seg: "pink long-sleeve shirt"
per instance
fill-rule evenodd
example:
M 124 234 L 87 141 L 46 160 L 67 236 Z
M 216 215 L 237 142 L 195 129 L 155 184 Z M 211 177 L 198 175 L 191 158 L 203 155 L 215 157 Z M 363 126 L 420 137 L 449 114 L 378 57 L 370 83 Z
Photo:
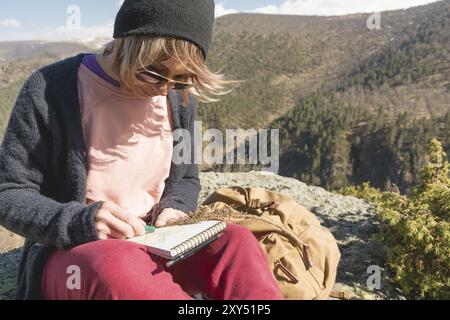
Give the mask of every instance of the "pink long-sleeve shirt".
M 87 150 L 87 204 L 101 200 L 114 202 L 136 216 L 143 216 L 160 200 L 165 186 L 164 182 L 169 175 L 173 148 L 173 131 L 169 100 L 166 96 L 149 97 L 137 96 L 123 88 L 108 81 L 89 69 L 86 65 L 81 64 L 78 73 L 78 86 L 84 139 Z

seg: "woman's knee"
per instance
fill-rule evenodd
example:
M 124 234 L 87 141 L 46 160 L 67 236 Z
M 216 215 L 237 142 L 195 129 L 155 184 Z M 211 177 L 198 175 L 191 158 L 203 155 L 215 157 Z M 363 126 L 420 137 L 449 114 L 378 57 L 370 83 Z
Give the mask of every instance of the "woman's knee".
M 43 275 L 43 288 L 44 296 L 50 299 L 90 299 L 95 298 L 108 299 L 112 290 L 123 285 L 123 280 L 132 277 L 136 272 L 140 272 L 142 268 L 149 270 L 158 268 L 156 263 L 152 261 L 144 246 L 129 242 L 110 239 L 112 240 L 101 240 L 78 246 L 68 250 L 59 250 L 50 257 L 47 263 L 45 271 Z M 93 294 L 98 297 L 92 297 Z
M 237 224 L 227 224 L 227 228 L 225 230 L 224 234 L 228 239 L 229 243 L 230 242 L 245 244 L 258 243 L 257 239 L 256 238 L 250 230 L 244 227 Z
M 113 240 L 101 240 L 104 242 L 99 243 L 95 251 L 99 253 L 98 256 L 91 260 L 89 264 L 90 274 L 89 285 L 89 299 L 142 299 L 146 300 L 151 299 L 190 299 L 189 295 L 184 292 L 179 285 L 173 282 L 172 275 L 165 270 L 162 263 L 154 256 L 149 254 L 145 246 L 130 242 Z
M 98 272 L 102 270 L 102 268 L 112 266 L 125 266 L 139 259 L 149 259 L 149 257 L 145 247 L 134 243 L 121 240 L 107 239 L 109 240 L 101 240 L 82 245 L 71 249 L 65 253 L 73 260 L 80 262 L 83 266 Z
M 78 254 L 80 257 L 81 262 L 87 273 L 94 277 L 100 282 L 104 282 L 111 286 L 116 283 L 120 284 L 123 279 L 131 278 L 134 274 L 145 271 L 152 272 L 158 269 L 158 263 L 149 255 L 145 246 L 134 243 L 121 240 L 99 240 L 92 248 L 82 250 Z

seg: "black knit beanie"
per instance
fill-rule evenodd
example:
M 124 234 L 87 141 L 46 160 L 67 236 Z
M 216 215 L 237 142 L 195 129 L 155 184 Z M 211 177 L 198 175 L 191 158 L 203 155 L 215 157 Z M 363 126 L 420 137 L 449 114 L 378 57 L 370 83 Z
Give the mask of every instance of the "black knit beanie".
M 116 17 L 113 36 L 115 39 L 129 35 L 142 35 L 168 37 L 173 37 L 189 41 L 200 47 L 206 59 L 212 38 L 215 13 L 215 5 L 214 0 L 125 0 Z

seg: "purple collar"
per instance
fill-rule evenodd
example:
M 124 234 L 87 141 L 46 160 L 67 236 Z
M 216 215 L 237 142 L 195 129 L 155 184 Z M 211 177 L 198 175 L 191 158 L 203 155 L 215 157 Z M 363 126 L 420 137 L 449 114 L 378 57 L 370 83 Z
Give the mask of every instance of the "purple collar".
M 94 73 L 98 76 L 102 78 L 104 80 L 118 87 L 120 87 L 120 82 L 117 81 L 110 77 L 103 69 L 98 62 L 95 54 L 87 54 L 89 55 L 85 55 L 82 61 L 82 64 L 86 66 L 90 71 Z

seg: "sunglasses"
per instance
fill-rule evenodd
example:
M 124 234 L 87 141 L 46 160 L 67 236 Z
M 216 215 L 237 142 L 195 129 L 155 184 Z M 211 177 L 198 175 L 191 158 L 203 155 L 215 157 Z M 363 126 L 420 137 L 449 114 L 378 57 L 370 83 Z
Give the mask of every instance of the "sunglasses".
M 149 84 L 157 84 L 170 83 L 168 84 L 173 86 L 171 87 L 178 90 L 184 90 L 192 88 L 196 86 L 196 84 L 194 83 L 187 82 L 175 80 L 166 77 L 154 71 L 149 70 L 145 69 L 146 70 L 140 71 L 137 74 L 137 78 L 142 81 Z

